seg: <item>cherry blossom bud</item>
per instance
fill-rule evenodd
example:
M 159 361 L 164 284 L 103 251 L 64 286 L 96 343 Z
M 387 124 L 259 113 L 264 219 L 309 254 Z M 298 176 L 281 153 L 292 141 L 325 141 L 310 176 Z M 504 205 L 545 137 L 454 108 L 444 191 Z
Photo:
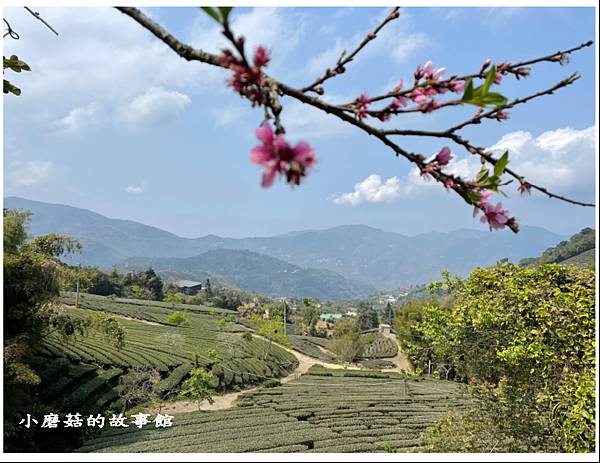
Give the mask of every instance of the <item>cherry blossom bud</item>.
M 446 166 L 452 158 L 451 152 L 449 148 L 447 147 L 443 147 L 438 153 L 435 158 L 434 160 L 441 166 Z
M 509 115 L 508 112 L 504 111 L 498 111 L 493 117 L 499 121 L 503 121 L 509 119 Z
M 452 178 L 448 178 L 444 183 L 444 187 L 448 190 L 452 189 L 455 185 L 455 183 Z

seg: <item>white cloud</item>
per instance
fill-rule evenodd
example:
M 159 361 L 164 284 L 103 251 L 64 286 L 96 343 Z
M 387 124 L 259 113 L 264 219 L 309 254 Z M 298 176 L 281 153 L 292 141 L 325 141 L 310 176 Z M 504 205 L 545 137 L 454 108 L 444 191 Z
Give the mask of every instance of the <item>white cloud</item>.
M 174 91 L 169 91 L 161 87 L 149 88 L 144 94 L 135 97 L 126 104 L 120 107 L 118 111 L 118 118 L 131 128 L 139 128 L 168 123 L 175 119 L 178 115 L 184 111 L 191 101 L 187 95 Z
M 414 187 L 412 176 L 410 174 L 401 181 L 398 177 L 394 176 L 383 182 L 379 175 L 373 174 L 361 182 L 356 184 L 353 192 L 346 193 L 339 195 L 334 198 L 334 203 L 340 205 L 350 205 L 355 206 L 366 202 L 371 203 L 389 203 L 408 195 L 413 191 Z
M 501 155 L 505 150 L 509 150 L 509 167 L 532 182 L 559 194 L 574 194 L 585 197 L 594 197 L 595 153 L 595 127 L 579 130 L 567 127 L 545 132 L 534 138 L 531 133 L 520 131 L 510 133 L 504 136 L 490 148 L 497 156 Z M 422 179 L 417 168 L 412 168 L 408 174 L 399 178 L 395 176 L 383 182 L 379 175 L 372 175 L 354 186 L 354 191 L 334 196 L 334 203 L 341 205 L 348 204 L 353 206 L 367 202 L 371 203 L 392 202 L 402 198 L 422 194 L 427 191 L 444 190 L 437 182 Z M 473 178 L 482 167 L 478 156 L 469 155 L 452 159 L 447 168 L 447 172 L 465 179 Z
M 29 187 L 43 182 L 47 180 L 56 173 L 56 167 L 52 162 L 46 161 L 29 161 L 22 163 L 17 163 L 7 168 L 7 183 L 14 188 Z
M 91 103 L 88 105 L 74 108 L 64 117 L 57 121 L 56 124 L 60 132 L 64 134 L 74 134 L 78 133 L 84 129 L 95 125 L 97 121 L 96 117 L 98 112 L 97 104 Z
M 594 192 L 595 152 L 595 138 L 596 128 L 592 126 L 586 129 L 578 130 L 568 127 L 545 132 L 535 138 L 528 132 L 519 131 L 507 134 L 489 149 L 499 154 L 505 150 L 509 150 L 510 167 L 534 183 L 559 192 Z
M 142 187 L 140 186 L 128 186 L 125 190 L 129 193 L 135 194 L 139 194 L 143 192 L 144 191 Z
M 23 8 L 9 8 L 4 12 L 13 25 L 18 24 L 20 34 L 28 40 L 11 41 L 6 51 L 25 57 L 33 72 L 19 75 L 24 89 L 22 97 L 36 99 L 58 94 L 65 96 L 65 100 L 80 101 L 83 93 L 88 99 L 91 94 L 101 97 L 103 102 L 120 100 L 139 93 L 148 87 L 163 86 L 179 89 L 183 88 L 210 89 L 218 85 L 205 71 L 212 66 L 184 61 L 164 44 L 130 18 L 112 8 L 38 8 L 41 14 L 61 34 L 57 37 L 31 18 Z

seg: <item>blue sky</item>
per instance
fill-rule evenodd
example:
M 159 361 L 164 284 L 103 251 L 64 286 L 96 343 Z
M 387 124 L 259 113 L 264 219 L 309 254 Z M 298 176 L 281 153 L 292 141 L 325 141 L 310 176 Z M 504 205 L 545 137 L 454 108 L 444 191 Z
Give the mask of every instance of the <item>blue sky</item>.
M 56 38 L 21 9 L 7 8 L 5 15 L 22 40 L 5 42 L 5 54 L 18 54 L 34 70 L 11 79 L 24 90 L 22 97 L 5 97 L 4 194 L 83 207 L 111 217 L 132 219 L 192 238 L 210 233 L 234 237 L 278 234 L 294 230 L 358 223 L 407 234 L 482 227 L 466 204 L 437 185 L 424 184 L 413 172 L 410 165 L 376 141 L 332 118 L 284 98 L 283 121 L 291 141 L 305 140 L 315 147 L 320 162 L 299 188 L 280 183 L 267 190 L 260 187 L 261 169 L 247 159 L 255 143 L 254 130 L 262 120 L 261 110 L 254 110 L 225 85 L 226 71 L 183 61 L 126 16 L 107 8 L 39 8 L 41 13 L 61 34 Z M 590 8 L 407 8 L 348 68 L 347 73 L 329 82 L 326 95 L 332 101 L 348 101 L 364 90 L 368 95 L 390 89 L 402 78 L 409 82 L 415 67 L 429 60 L 448 69 L 448 75 L 475 72 L 484 60 L 515 61 L 544 55 L 594 38 L 594 10 Z M 528 80 L 505 79 L 499 90 L 509 97 L 523 96 L 547 87 L 577 70 L 583 75 L 574 85 L 511 111 L 511 119 L 502 123 L 488 121 L 463 133 L 478 145 L 512 150 L 513 166 L 554 191 L 583 200 L 594 201 L 595 91 L 594 46 L 573 55 L 568 66 L 547 63 L 536 66 Z M 336 60 L 343 48 L 351 49 L 386 13 L 386 8 L 238 8 L 233 12 L 233 28 L 247 37 L 249 47 L 265 44 L 274 58 L 266 71 L 291 85 L 306 85 Z M 568 205 L 534 194 L 523 199 L 513 189 L 503 202 L 523 224 L 541 226 L 567 235 L 594 223 L 594 209 Z M 194 8 L 151 8 L 145 10 L 182 40 L 215 53 L 223 43 L 215 22 Z M 473 114 L 473 108 L 454 108 L 427 115 L 412 115 L 387 123 L 397 127 L 443 129 Z M 401 146 L 431 155 L 443 146 L 440 140 L 400 139 Z M 459 161 L 453 167 L 459 171 L 475 168 L 464 152 L 450 145 Z

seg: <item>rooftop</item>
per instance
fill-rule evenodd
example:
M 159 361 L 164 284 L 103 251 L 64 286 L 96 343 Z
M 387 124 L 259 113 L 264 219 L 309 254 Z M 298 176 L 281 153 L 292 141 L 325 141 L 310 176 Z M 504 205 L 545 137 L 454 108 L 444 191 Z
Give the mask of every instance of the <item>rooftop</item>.
M 189 280 L 179 280 L 174 282 L 174 285 L 181 288 L 188 287 L 192 287 L 199 286 L 203 285 L 203 283 Z

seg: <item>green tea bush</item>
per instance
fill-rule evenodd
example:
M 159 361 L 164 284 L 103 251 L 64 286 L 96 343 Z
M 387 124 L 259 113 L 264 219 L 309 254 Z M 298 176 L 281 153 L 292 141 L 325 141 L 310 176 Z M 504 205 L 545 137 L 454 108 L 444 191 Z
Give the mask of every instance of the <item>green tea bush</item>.
M 534 451 L 593 452 L 595 447 L 595 335 L 595 274 L 591 270 L 554 264 L 524 267 L 504 263 L 491 268 L 474 270 L 466 281 L 453 283 L 452 303 L 446 307 L 432 304 L 424 308 L 422 320 L 411 326 L 411 336 L 407 343 L 412 359 L 424 361 L 423 352 L 427 352 L 434 365 L 443 363 L 454 372 L 456 377 L 470 382 L 479 399 L 484 422 L 473 422 L 474 413 L 459 420 L 455 418 L 447 427 L 455 429 L 450 439 L 466 439 L 473 434 L 473 429 L 482 429 L 489 423 L 503 424 L 497 434 L 506 436 L 506 442 L 519 441 L 514 446 Z M 430 442 L 434 449 L 444 448 L 443 435 L 438 432 Z

